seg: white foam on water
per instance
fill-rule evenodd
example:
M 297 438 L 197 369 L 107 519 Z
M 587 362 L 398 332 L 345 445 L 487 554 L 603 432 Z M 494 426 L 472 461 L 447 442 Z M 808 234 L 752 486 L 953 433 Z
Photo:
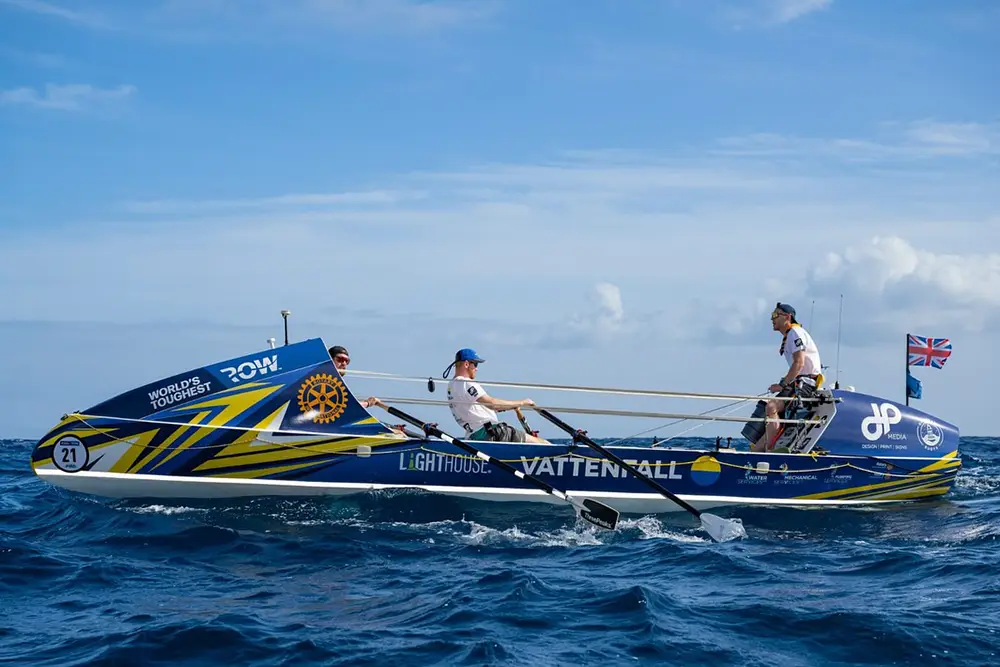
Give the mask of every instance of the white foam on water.
M 181 506 L 150 505 L 141 507 L 125 508 L 129 511 L 139 514 L 147 514 L 154 513 L 158 514 L 171 515 L 191 513 L 206 513 L 208 510 L 204 508 L 196 508 Z
M 987 474 L 984 474 L 985 470 L 981 467 L 964 470 L 960 475 L 956 477 L 955 488 L 972 494 L 977 496 L 996 495 L 1000 490 L 1000 476 Z
M 710 538 L 692 534 L 685 534 L 666 529 L 660 520 L 652 516 L 646 516 L 636 519 L 620 519 L 618 526 L 618 530 L 634 529 L 641 533 L 640 539 L 667 539 L 682 542 L 709 542 Z

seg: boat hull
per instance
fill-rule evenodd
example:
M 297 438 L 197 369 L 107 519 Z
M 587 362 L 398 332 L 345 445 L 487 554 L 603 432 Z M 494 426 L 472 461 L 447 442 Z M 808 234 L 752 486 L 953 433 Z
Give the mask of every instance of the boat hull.
M 350 391 L 319 338 L 186 371 L 122 393 L 84 411 L 66 415 L 35 445 L 30 462 L 36 475 L 50 483 L 77 492 L 117 498 L 230 498 L 234 497 L 345 495 L 395 489 L 411 489 L 492 501 L 561 502 L 529 482 L 439 439 L 406 436 L 375 418 Z M 949 491 L 960 468 L 958 428 L 904 405 L 860 393 L 832 391 L 822 399 L 796 407 L 798 419 L 781 430 L 775 444 L 783 453 L 757 453 L 727 448 L 708 450 L 613 445 L 608 449 L 683 500 L 700 509 L 733 505 L 845 506 L 938 498 Z M 639 478 L 583 444 L 475 443 L 486 454 L 574 496 L 605 501 L 623 512 L 653 513 L 683 511 L 682 507 L 654 491 Z
M 91 429 L 82 429 L 70 419 L 36 450 L 33 468 L 41 479 L 71 491 L 116 498 L 227 498 L 273 496 L 337 496 L 406 489 L 488 501 L 560 503 L 558 499 L 492 465 L 442 441 L 430 439 L 291 436 L 264 434 L 239 444 L 239 432 L 198 433 L 204 429 L 189 429 L 186 437 L 177 434 L 178 425 L 121 424 L 109 430 L 105 424 L 91 423 Z M 725 449 L 715 450 L 611 446 L 614 453 L 698 509 L 751 505 L 800 506 L 852 506 L 918 500 L 943 496 L 950 490 L 961 464 L 956 450 L 939 457 L 895 457 L 757 453 Z M 610 504 L 623 513 L 666 513 L 684 510 L 587 446 L 566 444 L 489 443 L 474 443 L 486 453 L 579 498 L 592 498 Z M 65 470 L 66 444 L 79 441 L 83 448 L 76 458 L 87 463 L 77 470 Z M 185 447 L 191 441 L 206 443 L 197 448 Z M 172 443 L 164 448 L 157 441 Z

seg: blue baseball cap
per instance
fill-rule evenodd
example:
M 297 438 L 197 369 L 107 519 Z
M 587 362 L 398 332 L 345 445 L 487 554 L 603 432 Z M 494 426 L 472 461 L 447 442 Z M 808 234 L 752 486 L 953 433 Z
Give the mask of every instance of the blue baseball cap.
M 471 361 L 480 363 L 484 363 L 486 360 L 479 357 L 475 350 L 468 348 L 463 348 L 456 353 L 455 362 L 466 361 Z

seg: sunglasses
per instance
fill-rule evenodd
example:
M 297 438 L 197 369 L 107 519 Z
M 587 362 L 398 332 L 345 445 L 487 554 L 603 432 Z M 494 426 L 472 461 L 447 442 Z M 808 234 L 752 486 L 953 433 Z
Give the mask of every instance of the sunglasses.
M 343 355 L 337 355 L 334 359 L 335 362 L 340 362 L 349 365 L 350 363 L 350 357 Z

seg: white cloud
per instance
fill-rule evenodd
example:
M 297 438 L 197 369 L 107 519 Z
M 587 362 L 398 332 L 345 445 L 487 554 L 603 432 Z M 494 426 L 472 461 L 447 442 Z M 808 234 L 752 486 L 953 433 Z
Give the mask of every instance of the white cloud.
M 467 318 L 484 337 L 527 345 L 580 346 L 621 338 L 691 339 L 704 329 L 717 341 L 744 342 L 769 333 L 759 323 L 776 300 L 818 301 L 818 320 L 830 322 L 828 310 L 841 291 L 849 291 L 848 308 L 860 307 L 864 290 L 875 290 L 873 327 L 890 331 L 926 303 L 942 312 L 954 308 L 963 326 L 987 326 L 996 305 L 984 297 L 995 283 L 994 259 L 946 260 L 1000 244 L 995 166 L 971 155 L 964 170 L 942 170 L 934 160 L 921 160 L 902 175 L 889 174 L 878 159 L 844 168 L 834 156 L 808 156 L 808 146 L 788 147 L 793 160 L 692 151 L 663 156 L 616 151 L 578 153 L 544 164 L 495 164 L 454 171 L 400 174 L 370 190 L 191 200 L 165 199 L 119 204 L 111 218 L 94 214 L 74 222 L 87 225 L 88 235 L 71 240 L 58 233 L 9 230 L 0 246 L 0 283 L 15 285 L 25 318 L 74 320 L 92 317 L 87 301 L 65 301 L 65 289 L 102 295 L 104 318 L 144 322 L 178 310 L 191 317 L 252 324 L 278 306 L 313 314 L 332 307 L 381 310 L 397 324 L 413 322 L 398 313 L 422 311 L 421 326 L 431 330 L 433 318 Z M 590 305 L 575 303 L 593 288 Z M 87 256 L 87 272 L 72 271 Z M 884 240 L 902 238 L 911 250 Z
M 83 13 L 41 0 L 0 0 L 0 5 L 5 4 L 27 11 L 58 18 L 90 28 L 111 28 L 183 38 L 210 39 L 269 39 L 319 34 L 333 30 L 349 36 L 357 32 L 399 34 L 427 34 L 480 23 L 494 15 L 500 6 L 500 0 L 160 0 L 120 4 L 92 3 L 102 8 L 104 14 Z
M 786 23 L 802 17 L 808 14 L 828 8 L 832 5 L 832 0 L 771 0 L 768 4 L 769 18 L 778 23 Z
M 51 69 L 65 69 L 71 65 L 70 61 L 65 57 L 59 54 L 34 51 L 27 51 L 7 46 L 0 45 L 0 54 L 35 67 Z
M 859 345 L 878 344 L 885 339 L 928 330 L 934 335 L 975 334 L 997 326 L 1000 321 L 1000 253 L 943 253 L 919 247 L 899 236 L 874 236 L 862 242 L 814 256 L 814 267 L 806 271 L 777 277 L 769 291 L 772 297 L 745 303 L 741 312 L 729 311 L 729 317 L 716 318 L 711 328 L 726 335 L 722 339 L 738 342 L 760 338 L 767 314 L 777 301 L 788 302 L 797 308 L 799 320 L 806 324 L 811 302 L 817 300 L 826 305 L 821 330 L 830 335 L 836 325 L 836 312 L 831 308 L 843 296 L 851 322 L 844 334 L 846 340 Z
M 810 143 L 789 146 L 780 157 L 716 154 L 710 149 L 660 155 L 615 151 L 579 153 L 543 164 L 496 164 L 438 173 L 399 174 L 360 192 L 296 193 L 196 200 L 157 199 L 61 222 L 63 227 L 0 228 L 0 292 L 12 294 L 18 319 L 55 322 L 33 357 L 59 347 L 79 323 L 102 319 L 108 331 L 130 324 L 152 326 L 160 340 L 182 336 L 156 369 L 136 366 L 105 382 L 130 387 L 143 379 L 263 347 L 267 335 L 281 336 L 280 308 L 292 310 L 292 339 L 315 335 L 350 346 L 360 368 L 418 374 L 441 372 L 456 348 L 474 346 L 490 359 L 489 378 L 594 383 L 596 372 L 606 385 L 675 387 L 683 390 L 762 392 L 783 367 L 767 314 L 778 299 L 795 305 L 821 343 L 825 363 L 833 365 L 839 294 L 844 294 L 844 380 L 877 393 L 898 392 L 904 332 L 953 337 L 957 352 L 947 371 L 924 386 L 928 396 L 950 395 L 990 363 L 988 342 L 1000 328 L 1000 223 L 995 158 L 980 151 L 957 161 L 942 155 L 917 160 L 897 174 L 892 151 L 875 152 L 869 161 L 844 163 L 838 154 L 811 154 Z M 900 141 L 946 144 L 941 127 L 898 125 Z M 138 339 L 133 335 L 102 340 L 94 333 L 95 359 L 122 358 L 116 347 Z M 19 325 L 7 329 L 10 342 L 27 338 Z M 65 225 L 85 226 L 87 234 L 65 234 Z M 179 329 L 178 320 L 200 323 L 200 329 Z M 378 396 L 385 386 L 366 387 Z
M 0 0 L 0 7 L 4 5 L 25 11 L 56 18 L 89 27 L 106 27 L 104 21 L 99 17 L 93 14 L 71 10 L 56 4 L 39 0 Z
M 124 101 L 136 92 L 135 86 L 123 85 L 109 89 L 101 89 L 88 84 L 71 84 L 65 85 L 47 84 L 42 91 L 26 87 L 0 91 L 0 105 L 20 105 L 44 109 L 67 111 L 81 111 L 100 106 Z
M 533 345 L 545 348 L 570 348 L 599 346 L 612 342 L 630 330 L 626 320 L 620 287 L 610 283 L 602 282 L 593 286 L 587 309 L 573 314 L 564 320 L 551 324 L 538 338 L 524 337 L 521 344 Z
M 746 136 L 720 139 L 718 154 L 771 157 L 808 155 L 829 157 L 847 161 L 870 162 L 893 160 L 924 160 L 945 157 L 978 157 L 1000 154 L 1000 123 L 946 123 L 929 120 L 887 124 L 887 136 L 877 139 L 833 138 L 805 138 L 766 133 L 759 133 Z
M 339 27 L 385 28 L 430 31 L 453 28 L 481 20 L 492 15 L 498 6 L 498 2 L 479 0 L 439 0 L 435 1 L 415 0 L 306 0 L 297 10 L 316 20 L 327 21 Z
M 360 205 L 389 205 L 426 198 L 426 193 L 415 191 L 400 191 L 378 190 L 377 191 L 293 194 L 254 198 L 219 200 L 168 200 L 128 201 L 120 203 L 119 208 L 126 212 L 146 214 L 186 214 L 190 215 L 207 214 L 236 210 L 259 209 L 280 209 L 289 210 L 301 208 L 326 207 L 334 209 L 347 206 Z
M 986 125 L 977 123 L 944 123 L 927 120 L 911 123 L 906 129 L 915 146 L 924 148 L 933 155 L 967 155 L 1000 153 L 1000 123 Z
M 810 14 L 829 9 L 834 0 L 717 0 L 713 3 L 709 0 L 701 0 L 697 6 L 708 8 L 714 8 L 717 16 L 736 29 L 751 27 L 758 28 L 780 26 L 801 19 Z

